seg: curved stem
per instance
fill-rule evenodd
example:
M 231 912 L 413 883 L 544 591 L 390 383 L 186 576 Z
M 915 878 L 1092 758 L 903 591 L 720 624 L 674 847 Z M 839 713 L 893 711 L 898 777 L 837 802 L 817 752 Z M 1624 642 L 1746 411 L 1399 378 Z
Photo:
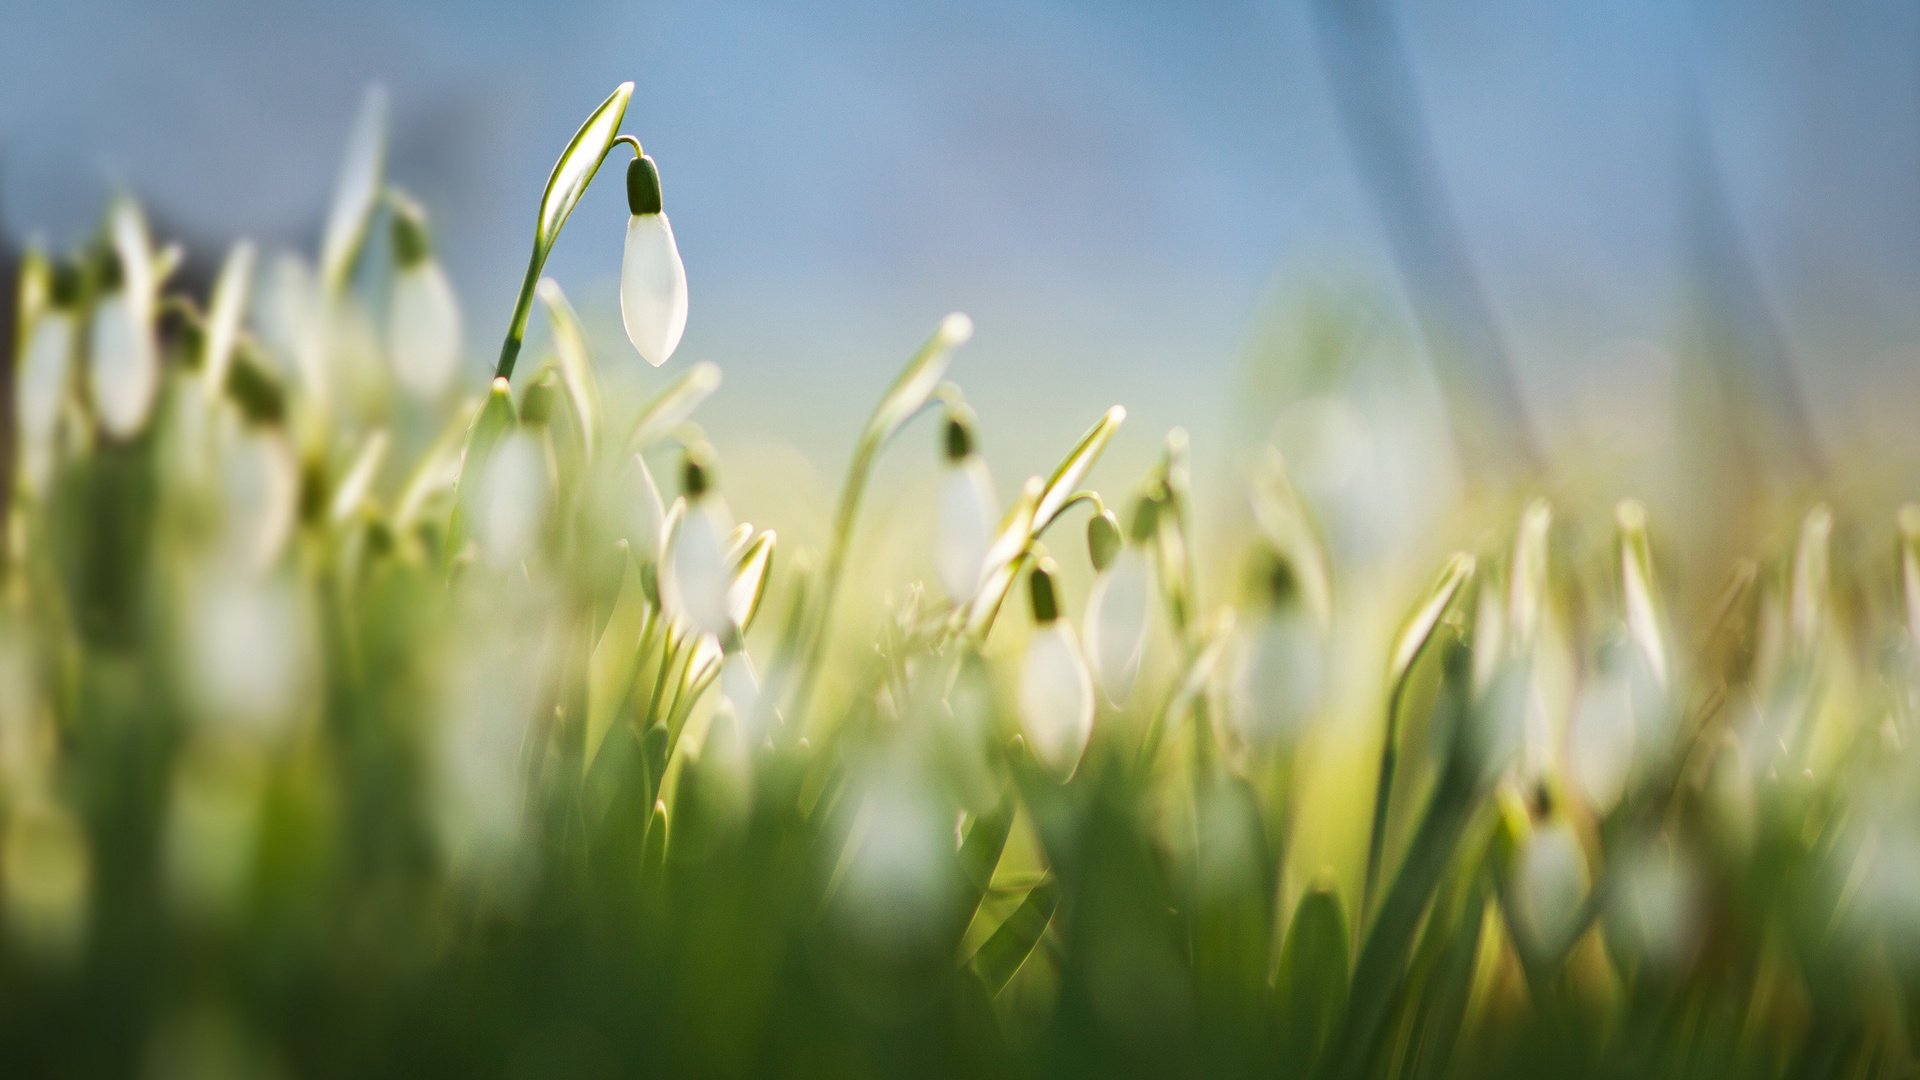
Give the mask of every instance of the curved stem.
M 496 367 L 495 378 L 510 379 L 523 344 L 526 327 L 535 293 L 551 244 L 546 244 L 536 243 L 518 294 L 509 326 Z M 614 137 L 599 159 L 602 163 L 615 146 L 628 145 L 637 159 L 643 152 L 639 139 L 624 133 Z M 599 174 L 597 163 L 593 175 Z

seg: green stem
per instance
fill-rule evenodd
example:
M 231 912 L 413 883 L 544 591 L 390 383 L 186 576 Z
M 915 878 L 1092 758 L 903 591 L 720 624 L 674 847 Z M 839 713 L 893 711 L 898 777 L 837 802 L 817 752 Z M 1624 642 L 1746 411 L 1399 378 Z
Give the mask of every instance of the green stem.
M 1368 852 L 1361 899 L 1359 922 L 1363 925 L 1371 908 L 1383 862 L 1391 794 L 1397 768 L 1400 708 L 1406 682 L 1405 678 L 1395 680 L 1386 708 L 1385 727 L 1370 826 Z
M 1426 809 L 1408 853 L 1365 936 L 1356 961 L 1348 1005 L 1337 1035 L 1330 1044 L 1334 1055 L 1320 1075 L 1325 1080 L 1351 1080 L 1364 1074 L 1404 978 L 1406 957 L 1423 913 L 1443 876 L 1473 810 L 1475 786 L 1465 763 L 1456 756 L 1447 766 Z
M 523 280 L 496 367 L 495 378 L 510 379 L 522 346 L 526 327 L 537 284 L 543 269 L 546 253 L 536 246 Z

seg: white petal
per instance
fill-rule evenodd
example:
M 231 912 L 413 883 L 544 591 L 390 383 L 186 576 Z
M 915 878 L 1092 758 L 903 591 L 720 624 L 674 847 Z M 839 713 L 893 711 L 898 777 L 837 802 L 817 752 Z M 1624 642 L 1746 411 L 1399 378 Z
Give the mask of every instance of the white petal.
M 90 383 L 95 411 L 103 428 L 115 438 L 127 438 L 140 433 L 149 417 L 157 395 L 159 380 L 159 360 L 151 326 L 144 316 L 144 305 L 136 304 L 126 289 L 117 290 L 97 303 L 92 316 L 92 359 Z
M 1527 839 L 1516 868 L 1516 900 L 1518 929 L 1536 951 L 1555 954 L 1571 945 L 1589 883 L 1584 854 L 1572 827 L 1558 820 L 1544 825 Z
M 1105 573 L 1099 574 L 1090 592 L 1084 622 L 1089 657 L 1103 693 L 1116 705 L 1124 704 L 1130 694 L 1141 664 L 1151 598 L 1151 573 L 1145 551 L 1129 544 Z
M 249 569 L 261 569 L 274 563 L 293 530 L 298 511 L 299 465 L 293 448 L 283 433 L 247 426 L 229 409 L 215 416 L 217 452 L 214 456 L 218 475 L 223 531 L 221 556 Z
M 1618 671 L 1592 674 L 1581 687 L 1568 734 L 1568 762 L 1573 778 L 1591 807 L 1600 812 L 1611 809 L 1620 798 L 1635 755 L 1635 725 L 1629 680 Z
M 622 265 L 621 304 L 623 322 L 630 341 L 648 363 L 657 367 L 663 365 L 681 341 L 687 318 L 687 282 L 670 224 L 664 214 L 631 215 L 627 231 Z
M 1019 686 L 1020 719 L 1027 743 L 1037 760 L 1063 781 L 1073 774 L 1089 742 L 1095 715 L 1091 676 L 1076 640 L 1065 622 L 1057 621 L 1037 629 L 1029 643 Z
M 727 602 L 730 576 L 727 554 L 728 536 L 732 526 L 721 500 L 710 494 L 688 505 L 682 521 L 669 539 L 663 558 L 664 570 L 660 582 L 663 604 L 695 632 L 719 636 L 732 628 Z
M 52 456 L 54 435 L 65 397 L 76 337 L 75 317 L 63 311 L 52 311 L 41 317 L 34 325 L 20 362 L 17 412 L 23 459 L 29 481 L 36 486 L 43 484 Z
M 483 556 L 495 567 L 508 568 L 524 560 L 532 552 L 544 511 L 547 489 L 545 462 L 538 444 L 525 432 L 517 432 L 502 440 L 488 457 L 477 487 L 473 531 Z
M 460 350 L 460 316 L 456 299 L 439 263 L 428 258 L 401 271 L 394 281 L 388 333 L 388 356 L 398 383 L 419 400 L 434 401 L 443 395 L 457 367 Z
M 298 593 L 287 583 L 256 580 L 210 571 L 202 575 L 187 607 L 183 641 L 187 651 L 184 668 L 190 679 L 199 718 L 229 733 L 272 737 L 284 733 L 310 694 L 313 661 L 308 613 Z
M 976 457 L 968 457 L 964 462 L 946 469 L 941 482 L 934 552 L 937 573 L 942 587 L 955 602 L 969 601 L 977 590 L 982 569 L 996 523 L 995 500 L 990 477 L 983 463 Z

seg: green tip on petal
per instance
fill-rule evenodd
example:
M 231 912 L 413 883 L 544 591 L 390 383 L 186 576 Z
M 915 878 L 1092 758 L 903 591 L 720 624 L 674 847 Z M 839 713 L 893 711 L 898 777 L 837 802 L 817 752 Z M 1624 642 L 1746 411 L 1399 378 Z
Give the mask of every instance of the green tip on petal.
M 663 207 L 660 180 L 656 163 L 649 155 L 640 155 L 629 164 L 626 180 L 627 195 L 630 212 L 635 216 L 661 213 Z
M 1103 509 L 1089 520 L 1087 530 L 1087 540 L 1090 559 L 1096 572 L 1104 572 L 1112 563 L 1119 553 L 1123 542 L 1118 520 L 1110 510 Z
M 1053 623 L 1059 616 L 1059 610 L 1054 582 L 1057 567 L 1051 559 L 1043 558 L 1034 565 L 1029 575 L 1030 595 L 1034 621 L 1039 625 L 1043 626 Z

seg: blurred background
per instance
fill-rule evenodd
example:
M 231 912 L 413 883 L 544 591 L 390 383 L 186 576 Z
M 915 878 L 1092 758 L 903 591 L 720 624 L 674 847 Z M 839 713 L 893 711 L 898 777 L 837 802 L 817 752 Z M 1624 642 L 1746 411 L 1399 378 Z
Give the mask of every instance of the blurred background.
M 1137 429 L 1191 428 L 1200 460 L 1227 451 L 1212 433 L 1270 421 L 1245 391 L 1249 358 L 1299 342 L 1299 297 L 1348 297 L 1372 336 L 1413 343 L 1407 298 L 1423 279 L 1465 310 L 1467 352 L 1506 354 L 1544 446 L 1628 444 L 1655 453 L 1671 436 L 1672 351 L 1703 265 L 1732 279 L 1712 294 L 1790 367 L 1816 432 L 1905 431 L 1920 316 L 1920 7 L 1899 1 L 1542 5 L 1516 0 L 1354 4 L 1361 26 L 1314 3 L 1104 4 L 998 0 L 958 6 L 831 0 L 801 6 L 758 2 L 517 4 L 346 0 L 304 5 L 188 0 L 162 5 L 14 2 L 0 78 L 0 221 L 10 242 L 76 243 L 95 228 L 105 196 L 126 186 L 147 202 L 158 228 L 210 265 L 236 232 L 311 251 L 353 116 L 370 83 L 386 86 L 392 105 L 392 176 L 424 199 L 464 305 L 475 380 L 490 364 L 519 280 L 541 184 L 568 134 L 616 82 L 638 82 L 627 124 L 658 159 L 691 282 L 692 315 L 680 358 L 718 360 L 729 375 L 720 430 L 775 431 L 832 474 L 883 381 L 944 311 L 969 311 L 980 331 L 955 373 L 984 417 L 987 450 L 1010 473 L 1038 469 L 1110 402 L 1128 403 Z M 613 318 L 623 209 L 617 181 L 592 190 L 551 263 L 616 363 L 634 366 Z M 1437 250 L 1380 208 L 1405 202 L 1408 177 L 1425 186 L 1448 239 Z M 1416 170 L 1395 175 L 1392 149 L 1369 151 L 1368 98 L 1410 130 Z

